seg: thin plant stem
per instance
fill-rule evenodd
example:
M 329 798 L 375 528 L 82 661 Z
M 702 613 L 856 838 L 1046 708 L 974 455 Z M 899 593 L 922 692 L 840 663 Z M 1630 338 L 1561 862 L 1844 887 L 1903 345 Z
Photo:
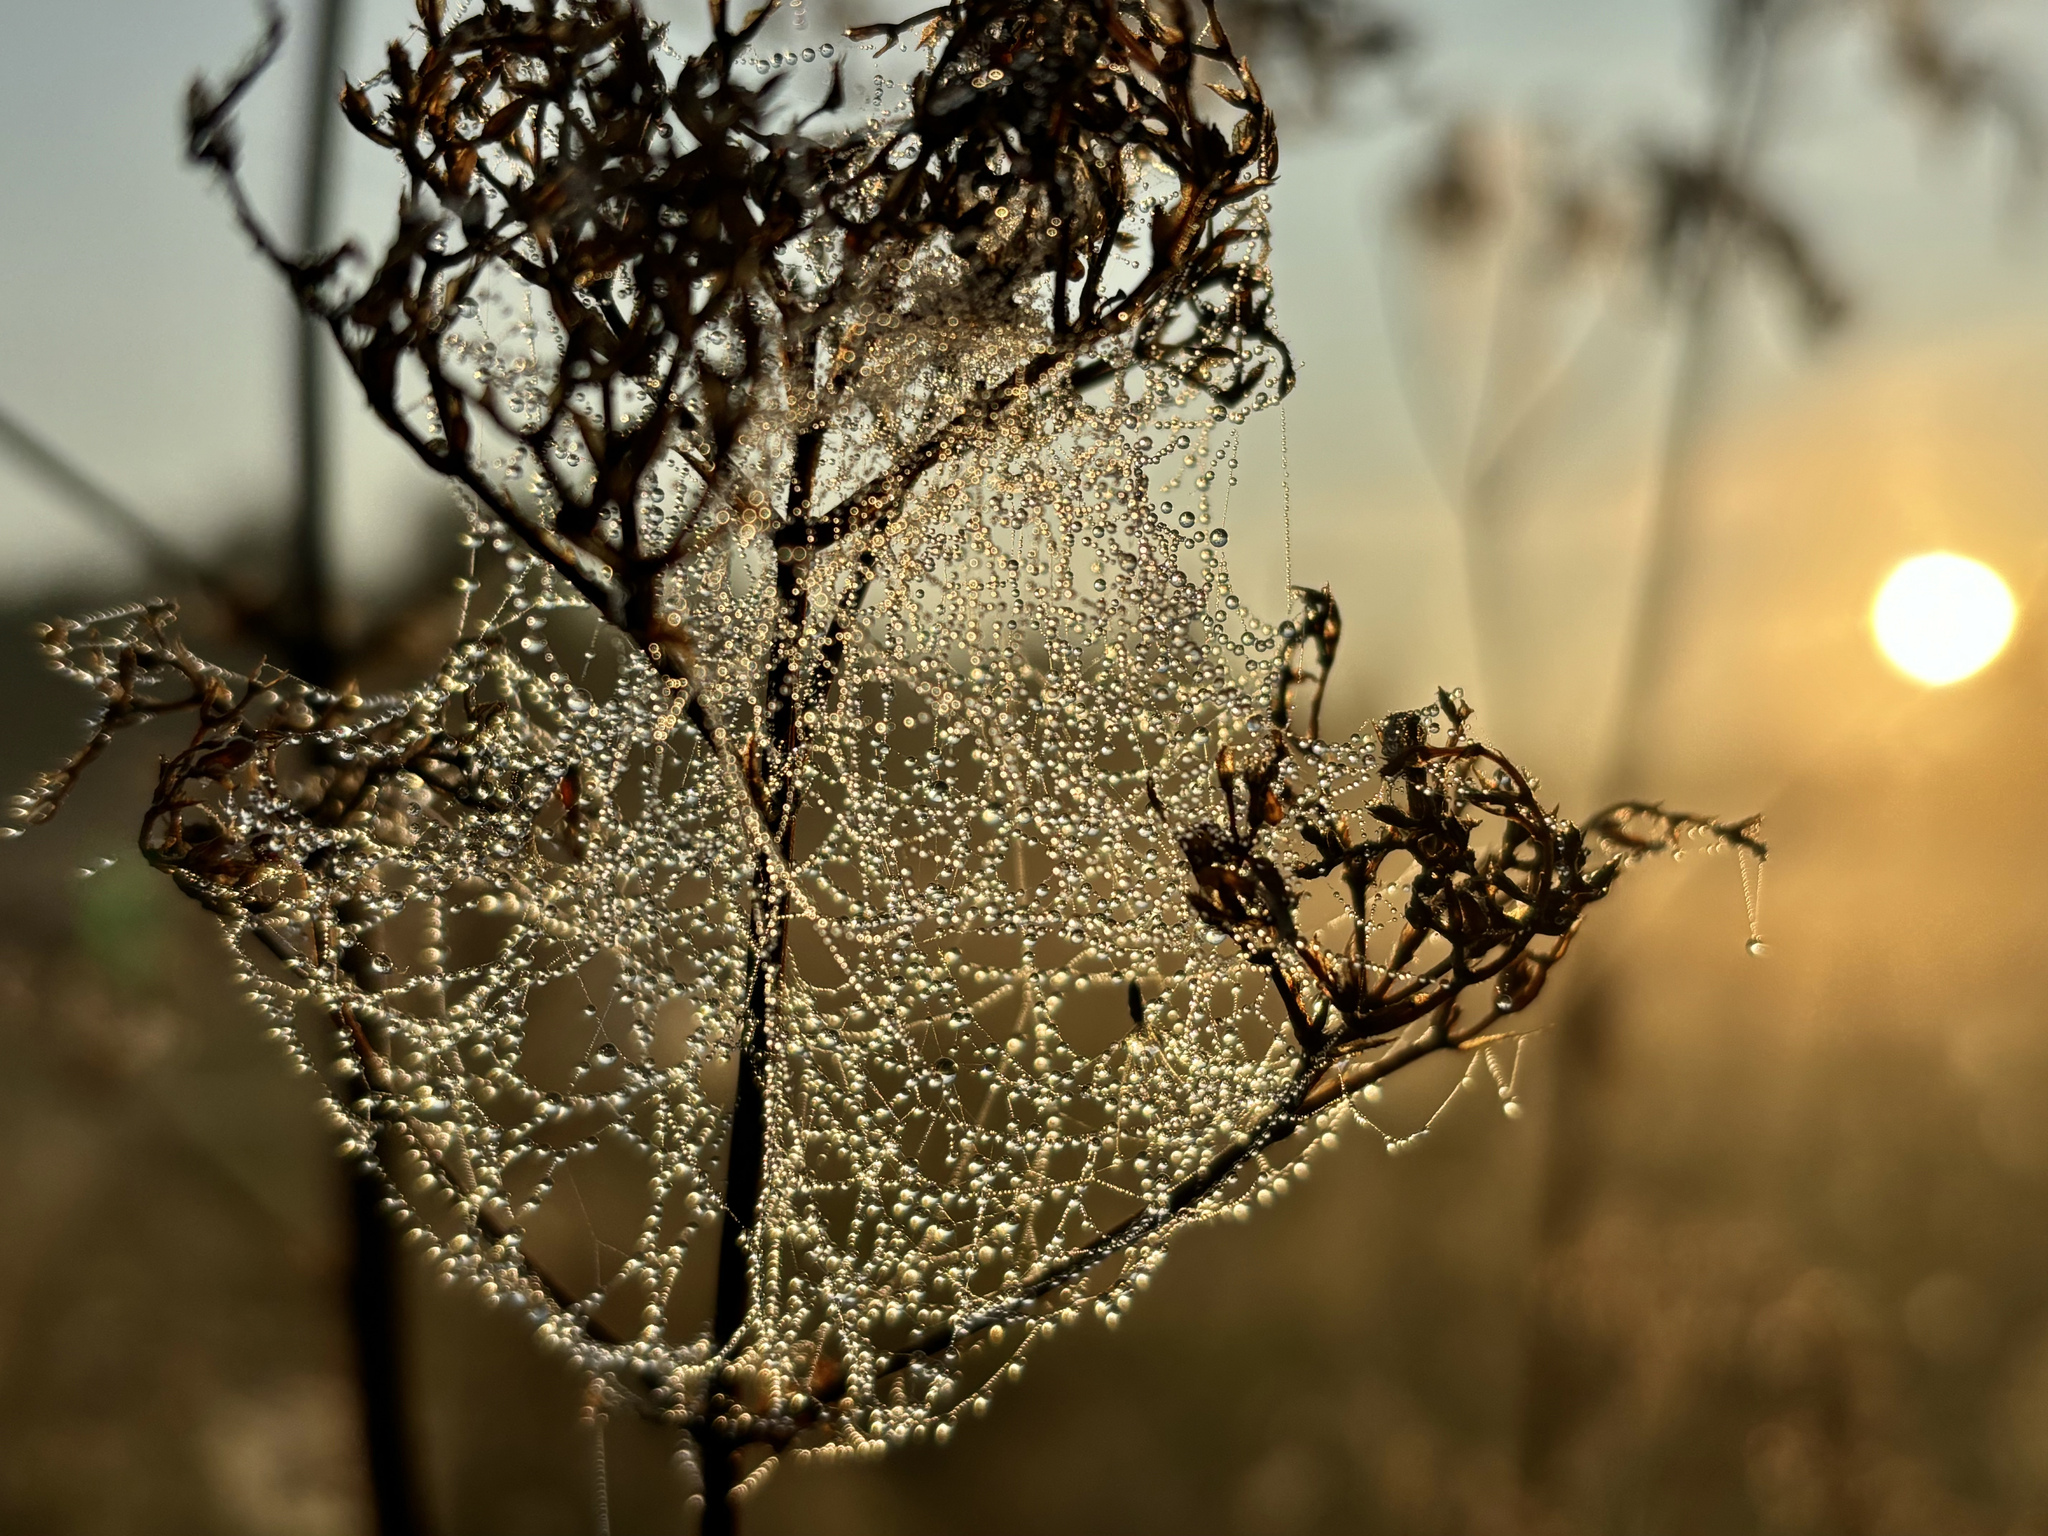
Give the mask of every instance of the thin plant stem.
M 0 405 L 0 445 L 76 507 L 128 547 L 141 554 L 160 577 L 202 588 L 214 595 L 221 593 L 218 579 L 159 532 L 151 521 L 102 485 L 6 407 Z
M 331 540 L 332 424 L 328 401 L 325 327 L 301 306 L 294 306 L 296 496 L 290 536 L 288 602 L 302 628 L 300 674 L 324 682 L 337 663 L 329 547 Z M 336 96 L 342 83 L 340 58 L 348 0 L 317 0 L 311 41 L 315 52 L 307 88 L 303 167 L 296 234 L 299 251 L 310 253 L 323 250 L 331 239 L 336 178 L 335 145 Z
M 1699 460 L 1719 379 L 1723 310 L 1736 242 L 1726 216 L 1710 215 L 1684 288 L 1670 391 L 1642 562 L 1623 647 L 1623 671 L 1609 734 L 1595 778 L 1601 793 L 1618 796 L 1641 779 L 1654 751 L 1658 719 L 1679 634 L 1679 611 L 1692 552 Z M 1582 1233 L 1595 1199 L 1624 995 L 1611 965 L 1581 975 L 1556 1033 L 1546 1138 L 1540 1167 L 1533 1271 L 1540 1287 Z M 1519 1460 L 1524 1486 L 1554 1501 L 1572 1447 L 1610 1389 L 1610 1371 L 1538 1305 L 1532 1307 L 1525 1332 Z M 1780 55 L 1779 32 L 1762 18 L 1744 59 L 1723 74 L 1712 144 L 1713 159 L 1738 185 L 1745 184 L 1764 144 Z
M 350 1241 L 345 1282 L 357 1377 L 363 1408 L 363 1432 L 377 1536 L 409 1536 L 422 1529 L 417 1510 L 401 1333 L 403 1259 L 384 1206 L 389 1194 L 382 1176 L 371 1166 L 352 1162 L 344 1168 L 344 1201 Z
M 412 1536 L 422 1529 L 409 1402 L 404 1369 L 402 1285 L 404 1258 L 384 1206 L 388 1191 L 373 1167 L 351 1168 L 344 1211 L 349 1233 L 346 1302 L 354 1341 L 364 1443 L 377 1536 Z M 312 683 L 336 683 L 344 654 L 338 639 L 330 557 L 332 501 L 332 416 L 328 396 L 325 327 L 301 307 L 293 315 L 295 482 L 280 627 L 290 645 L 292 670 Z M 295 235 L 301 252 L 319 252 L 331 240 L 337 178 L 335 128 L 348 0 L 315 0 L 310 37 L 313 55 L 306 84 L 302 171 Z

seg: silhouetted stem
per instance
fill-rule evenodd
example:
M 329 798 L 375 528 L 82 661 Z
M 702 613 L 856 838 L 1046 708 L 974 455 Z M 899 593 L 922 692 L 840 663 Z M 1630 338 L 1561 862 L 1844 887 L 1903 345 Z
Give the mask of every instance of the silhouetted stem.
M 788 905 L 772 888 L 772 876 L 765 855 L 757 866 L 756 893 L 765 915 L 763 926 L 769 940 L 757 962 L 750 991 L 746 1034 L 740 1048 L 728 1152 L 713 1328 L 714 1341 L 722 1349 L 730 1344 L 744 1325 L 750 1301 L 749 1255 L 745 1241 L 757 1218 L 765 1147 L 765 1090 L 761 1073 L 767 1047 L 767 1026 L 787 933 Z
M 331 512 L 331 426 L 327 404 L 325 326 L 301 306 L 295 309 L 296 458 L 296 503 L 291 531 L 287 605 L 300 627 L 305 676 L 331 672 L 335 664 L 329 543 Z M 304 156 L 296 236 L 299 251 L 308 255 L 324 248 L 330 239 L 335 190 L 334 141 L 337 96 L 342 84 L 340 54 L 348 0 L 317 0 L 311 41 L 314 52 L 307 91 Z
M 350 1238 L 347 1302 L 354 1337 L 365 1449 L 378 1536 L 412 1536 L 421 1529 L 408 1400 L 403 1369 L 402 1256 L 383 1204 L 388 1192 L 381 1174 L 365 1167 L 349 1171 L 346 1212 Z M 300 308 L 295 313 L 295 493 L 279 627 L 290 645 L 292 670 L 308 681 L 331 686 L 340 666 L 330 559 L 332 433 L 325 368 L 326 326 Z M 329 242 L 335 193 L 335 125 L 348 0 L 316 0 L 309 39 L 313 52 L 305 98 L 304 145 L 296 237 L 301 252 L 317 252 Z
M 735 1536 L 739 1528 L 738 1511 L 730 1496 L 736 1482 L 730 1449 L 705 1446 L 702 1451 L 705 1507 L 699 1529 L 699 1536 Z
M 402 1257 L 392 1225 L 382 1206 L 389 1192 L 381 1172 L 368 1164 L 350 1163 L 344 1170 L 351 1242 L 346 1283 L 348 1308 L 353 1328 L 357 1372 L 364 1405 L 364 1434 L 376 1530 L 380 1536 L 408 1536 L 421 1529 L 415 1502 L 411 1427 L 400 1347 Z
M 743 1329 L 752 1303 L 752 1234 L 757 1220 L 766 1146 L 766 1087 L 764 1079 L 771 1015 L 779 999 L 792 913 L 789 894 L 766 852 L 757 859 L 754 881 L 756 956 L 749 992 L 746 1031 L 740 1045 L 730 1129 L 713 1320 L 713 1340 L 718 1349 L 729 1353 Z M 744 765 L 757 809 L 778 845 L 781 865 L 789 863 L 801 800 L 797 771 L 803 698 L 822 697 L 832 686 L 844 646 L 834 643 L 808 678 L 800 677 L 799 652 L 809 612 L 804 564 L 786 558 L 777 566 L 778 635 L 764 684 L 765 734 L 772 757 L 755 752 Z M 730 1495 L 736 1480 L 735 1451 L 723 1436 L 697 1432 L 705 1497 L 704 1536 L 726 1536 L 737 1528 Z M 799 440 L 792 505 L 807 509 L 815 490 L 823 433 L 811 432 Z M 834 541 L 831 531 L 813 528 L 811 552 Z

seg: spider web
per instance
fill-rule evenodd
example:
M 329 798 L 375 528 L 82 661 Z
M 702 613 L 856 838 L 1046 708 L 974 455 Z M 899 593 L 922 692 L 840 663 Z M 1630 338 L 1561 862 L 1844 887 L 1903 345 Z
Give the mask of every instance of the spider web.
M 326 1082 L 344 1152 L 375 1164 L 437 1269 L 522 1315 L 619 1400 L 770 1453 L 880 1448 L 977 1414 L 1044 1332 L 1089 1310 L 1114 1325 L 1184 1225 L 1269 1202 L 1353 1113 L 1347 1087 L 1304 1110 L 1304 1021 L 1287 1017 L 1272 952 L 1203 916 L 1201 839 L 1237 822 L 1235 755 L 1270 751 L 1316 607 L 1278 630 L 1255 620 L 1231 587 L 1218 492 L 1234 480 L 1236 431 L 1247 415 L 1131 363 L 1087 394 L 1051 387 L 958 442 L 886 523 L 797 559 L 798 606 L 764 523 L 744 519 L 677 572 L 670 590 L 704 637 L 692 686 L 660 667 L 477 510 L 466 620 L 436 679 L 408 695 L 365 701 L 259 675 L 168 768 L 143 843 L 223 919 L 247 990 L 300 1065 Z M 1375 733 L 1333 742 L 1289 732 L 1269 770 L 1309 821 L 1268 816 L 1275 855 L 1311 871 L 1310 823 L 1395 817 Z M 179 656 L 198 697 L 234 689 L 164 635 L 149 608 L 69 625 L 51 647 L 105 693 L 116 642 L 154 669 Z M 1388 868 L 1371 891 L 1298 903 L 1334 953 L 1414 923 L 1416 872 Z M 728 1207 L 746 1073 L 760 1093 L 759 1190 L 751 1211 Z M 743 1229 L 746 1312 L 730 1334 L 717 1327 L 721 1233 Z M 792 653 L 809 685 L 782 751 L 763 745 L 779 713 L 761 684 Z M 1438 954 L 1410 947 L 1375 968 L 1384 985 L 1422 983 Z M 967 378 L 1005 365 L 1000 332 L 950 365 Z M 1500 1032 L 1468 1046 L 1511 1097 Z M 529 334 L 502 351 L 477 332 L 479 363 L 513 372 Z M 1397 1031 L 1372 1058 L 1396 1066 L 1424 1050 Z
M 1385 1076 L 1435 1051 L 1457 1050 L 1511 1102 L 1517 1014 L 1624 865 L 1694 838 L 1762 856 L 1752 830 L 1625 803 L 1578 827 L 1542 807 L 1515 766 L 1467 736 L 1456 696 L 1333 743 L 1317 723 L 1339 625 L 1325 593 L 1276 631 L 1250 617 L 1231 588 L 1213 495 L 1243 413 L 1133 366 L 1090 395 L 1053 387 L 970 434 L 883 519 L 832 547 L 778 551 L 760 522 L 700 548 L 676 578 L 705 642 L 688 683 L 625 637 L 479 513 L 468 617 L 437 678 L 413 693 L 371 701 L 201 663 L 151 606 L 52 627 L 52 654 L 108 700 L 95 740 L 28 800 L 39 820 L 118 726 L 178 708 L 199 713 L 192 745 L 164 766 L 142 845 L 225 922 L 247 990 L 301 1065 L 325 1081 L 345 1152 L 375 1164 L 439 1270 L 522 1315 L 623 1402 L 674 1420 L 701 1451 L 749 1449 L 756 1477 L 781 1453 L 876 1449 L 976 1413 L 1044 1331 L 1091 1310 L 1114 1324 L 1185 1224 L 1269 1202 Z M 780 700 L 763 679 L 803 680 Z
M 1000 430 L 926 485 L 892 530 L 809 571 L 812 590 L 839 596 L 868 569 L 854 623 L 830 600 L 805 644 L 841 647 L 837 686 L 806 718 L 796 826 L 765 826 L 732 761 L 682 718 L 674 684 L 515 551 L 479 580 L 473 620 L 432 686 L 307 740 L 337 761 L 401 758 L 429 734 L 462 743 L 462 804 L 411 770 L 333 832 L 243 789 L 234 808 L 317 874 L 278 909 L 226 908 L 250 990 L 307 1069 L 329 1073 L 340 1020 L 381 1065 L 336 1101 L 351 1152 L 379 1162 L 444 1272 L 471 1278 L 494 1304 L 521 1309 L 583 1365 L 658 1408 L 697 1403 L 730 1360 L 758 1379 L 763 1399 L 836 1403 L 813 1437 L 844 1445 L 897 1439 L 985 1406 L 992 1381 L 1036 1335 L 1085 1304 L 1114 1317 L 1145 1282 L 1175 1227 L 1237 1205 L 1279 1171 L 1263 1167 L 1167 1217 L 1171 1192 L 1260 1121 L 1299 1065 L 1267 980 L 1191 914 L 1177 838 L 1216 811 L 1216 752 L 1264 732 L 1280 644 L 1231 594 L 1211 488 L 1232 469 L 1222 413 L 1150 387 L 1099 408 L 1049 395 L 1026 434 Z M 767 1131 L 746 1327 L 721 1355 L 708 1329 L 735 1085 L 757 979 L 771 997 L 762 1072 Z M 769 633 L 766 562 L 723 553 L 695 591 L 721 605 L 720 719 L 748 721 Z M 1157 1229 L 1061 1286 L 1048 1304 L 1020 1304 L 1032 1281 L 1148 1213 Z M 1366 738 L 1322 749 L 1326 793 L 1371 792 L 1373 749 Z M 977 1337 L 971 1347 L 904 1364 L 905 1348 L 940 1329 Z M 778 902 L 790 914 L 779 946 L 761 919 Z

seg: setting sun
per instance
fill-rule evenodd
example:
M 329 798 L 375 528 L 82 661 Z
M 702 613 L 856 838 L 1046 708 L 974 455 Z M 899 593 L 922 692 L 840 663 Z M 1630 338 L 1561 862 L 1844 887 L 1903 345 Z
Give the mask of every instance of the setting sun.
M 1874 601 L 1870 618 L 1879 649 L 1894 666 L 1911 678 L 1931 686 L 1949 685 L 1976 673 L 2000 653 L 2013 630 L 2017 607 L 2004 579 L 1984 563 L 1948 552 L 1933 552 L 1905 560 L 1886 578 Z

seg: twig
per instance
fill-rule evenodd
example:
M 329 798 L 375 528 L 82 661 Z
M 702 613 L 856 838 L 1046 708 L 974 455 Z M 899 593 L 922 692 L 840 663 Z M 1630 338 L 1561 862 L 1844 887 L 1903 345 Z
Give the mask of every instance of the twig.
M 89 516 L 120 542 L 140 552 L 161 577 L 201 589 L 210 596 L 226 600 L 227 592 L 217 577 L 171 543 L 147 518 L 102 486 L 17 416 L 0 404 L 0 443 L 62 495 L 69 504 Z

